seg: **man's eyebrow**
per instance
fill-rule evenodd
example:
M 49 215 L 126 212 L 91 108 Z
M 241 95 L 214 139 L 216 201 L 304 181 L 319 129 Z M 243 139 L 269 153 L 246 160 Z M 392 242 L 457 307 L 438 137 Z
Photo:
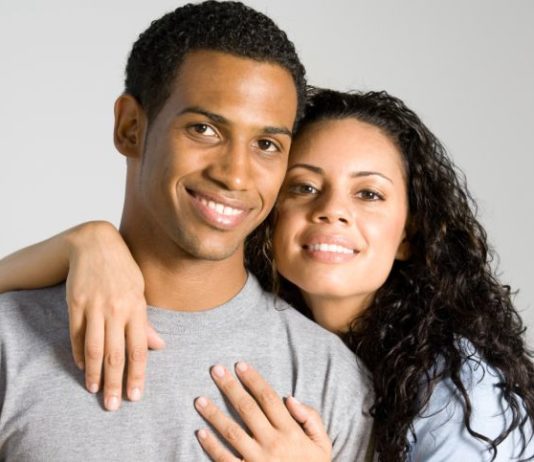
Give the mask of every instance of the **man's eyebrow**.
M 228 119 L 223 116 L 209 111 L 202 108 L 198 106 L 190 106 L 183 109 L 176 114 L 178 116 L 188 113 L 198 114 L 203 115 L 213 121 L 213 122 L 226 124 L 229 122 Z
M 219 114 L 214 113 L 203 108 L 198 106 L 190 106 L 183 109 L 176 114 L 178 116 L 188 113 L 199 114 L 204 116 L 214 122 L 224 124 L 228 124 L 231 122 L 227 118 Z M 262 133 L 273 135 L 280 134 L 289 136 L 291 139 L 292 135 L 292 131 L 286 127 L 267 126 L 262 128 Z
M 263 128 L 263 133 L 268 134 L 274 135 L 279 134 L 286 135 L 292 138 L 292 131 L 285 127 L 280 127 L 268 126 Z
M 392 183 L 394 182 L 390 178 L 383 174 L 379 172 L 375 171 L 356 171 L 349 174 L 350 177 L 353 178 L 363 177 L 376 175 L 381 177 Z M 324 170 L 317 166 L 309 164 L 303 163 L 295 164 L 288 168 L 288 172 L 296 168 L 303 168 L 311 171 L 315 173 L 324 175 Z

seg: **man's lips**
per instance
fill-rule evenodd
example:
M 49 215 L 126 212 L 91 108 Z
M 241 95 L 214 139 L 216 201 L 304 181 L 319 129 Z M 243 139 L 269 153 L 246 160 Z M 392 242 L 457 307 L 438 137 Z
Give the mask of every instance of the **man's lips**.
M 196 210 L 203 219 L 216 228 L 228 230 L 235 228 L 246 218 L 250 209 L 246 207 L 243 203 L 234 199 L 229 199 L 216 195 L 202 193 L 188 189 L 186 190 L 193 200 L 192 203 Z

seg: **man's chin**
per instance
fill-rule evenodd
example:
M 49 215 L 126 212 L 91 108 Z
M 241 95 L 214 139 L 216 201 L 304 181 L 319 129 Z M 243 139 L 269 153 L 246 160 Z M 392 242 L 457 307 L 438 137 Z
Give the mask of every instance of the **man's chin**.
M 234 256 L 243 246 L 241 243 L 216 243 L 202 242 L 196 241 L 198 242 L 190 242 L 186 245 L 182 246 L 182 248 L 192 259 L 199 260 L 212 261 L 214 262 L 219 261 L 223 261 Z

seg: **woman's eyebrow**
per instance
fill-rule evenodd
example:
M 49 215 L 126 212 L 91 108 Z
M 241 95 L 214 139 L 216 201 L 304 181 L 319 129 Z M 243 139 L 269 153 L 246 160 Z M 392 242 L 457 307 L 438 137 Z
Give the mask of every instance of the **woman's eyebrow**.
M 383 178 L 392 183 L 394 182 L 387 176 L 379 172 L 375 171 L 357 171 L 359 172 L 354 172 L 350 173 L 350 177 L 354 178 L 357 177 L 373 176 L 374 175 L 379 176 Z
M 357 171 L 349 173 L 349 177 L 353 178 L 371 176 L 375 175 L 383 178 L 392 183 L 394 182 L 387 176 L 379 172 L 375 171 Z M 303 163 L 297 163 L 288 168 L 288 172 L 296 168 L 303 168 L 311 171 L 318 174 L 324 174 L 324 170 L 320 167 L 314 165 Z
M 322 168 L 312 165 L 304 163 L 297 163 L 299 164 L 295 164 L 288 168 L 288 172 L 296 168 L 303 168 L 311 171 L 318 174 L 324 174 L 324 170 Z

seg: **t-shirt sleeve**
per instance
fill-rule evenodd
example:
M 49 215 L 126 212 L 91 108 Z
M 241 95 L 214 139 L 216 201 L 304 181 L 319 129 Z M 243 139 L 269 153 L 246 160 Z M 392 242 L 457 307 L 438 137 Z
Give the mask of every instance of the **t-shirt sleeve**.
M 497 448 L 497 455 L 495 459 L 486 442 L 471 435 L 465 426 L 462 402 L 454 385 L 449 379 L 440 382 L 435 388 L 423 415 L 414 421 L 415 439 L 410 435 L 410 461 L 420 461 L 431 462 L 455 460 L 464 461 L 486 461 L 507 462 L 517 459 L 521 451 L 521 436 L 518 429 L 511 433 Z M 483 363 L 479 364 L 468 360 L 462 370 L 462 378 L 468 392 L 472 406 L 471 429 L 492 439 L 496 438 L 511 422 L 510 411 L 498 385 L 500 378 L 498 373 Z M 532 441 L 525 454 L 533 455 L 534 449 Z
M 6 325 L 7 323 L 5 319 L 2 300 L 0 296 L 0 461 L 4 460 L 3 448 L 4 446 L 6 437 L 5 426 L 6 415 L 5 410 L 5 404 L 7 389 L 7 366 L 5 342 L 4 338 Z
M 341 430 L 332 441 L 333 447 L 332 460 L 341 462 L 350 461 L 366 462 L 372 460 L 372 453 L 371 436 L 373 423 L 371 418 L 366 413 L 359 411 L 347 414 L 347 419 L 340 426 Z M 369 409 L 372 403 L 365 400 L 360 405 L 356 406 L 365 409 Z
M 336 410 L 343 409 L 343 413 L 338 412 L 329 419 L 332 426 L 329 433 L 332 437 L 333 453 L 332 451 L 333 460 L 341 462 L 354 461 L 363 462 L 369 460 L 370 446 L 373 422 L 369 412 L 374 401 L 374 397 L 368 371 L 352 355 L 345 361 L 340 361 L 342 368 L 337 370 L 335 374 L 331 374 L 330 386 L 337 389 L 334 396 Z M 349 376 L 355 378 L 341 386 L 338 374 L 345 377 Z

